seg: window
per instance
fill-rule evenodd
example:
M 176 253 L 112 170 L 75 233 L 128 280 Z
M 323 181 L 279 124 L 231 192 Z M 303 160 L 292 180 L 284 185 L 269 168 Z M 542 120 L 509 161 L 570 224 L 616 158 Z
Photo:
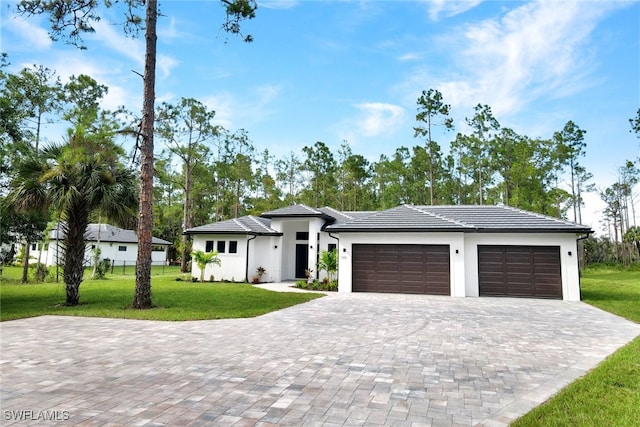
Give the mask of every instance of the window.
M 229 244 L 229 253 L 237 253 L 237 241 L 230 241 Z
M 213 247 L 214 241 L 206 241 L 205 248 L 205 252 L 211 252 L 213 251 Z
M 33 243 L 31 246 L 31 250 L 34 250 L 34 252 L 37 248 L 37 243 Z
M 337 249 L 337 245 L 332 243 L 328 244 L 328 251 L 331 252 L 336 250 Z
M 296 232 L 296 240 L 309 240 L 309 233 L 307 232 Z
M 44 250 L 48 250 L 49 246 L 49 243 L 45 243 L 44 246 Z
M 118 246 L 118 250 L 119 252 L 123 252 L 127 251 L 127 247 L 123 245 L 119 245 L 121 246 Z
M 162 245 L 152 245 L 152 251 L 155 252 L 164 252 L 164 246 Z
M 217 244 L 217 252 L 220 253 L 225 253 L 225 249 L 226 243 L 225 241 L 218 241 Z

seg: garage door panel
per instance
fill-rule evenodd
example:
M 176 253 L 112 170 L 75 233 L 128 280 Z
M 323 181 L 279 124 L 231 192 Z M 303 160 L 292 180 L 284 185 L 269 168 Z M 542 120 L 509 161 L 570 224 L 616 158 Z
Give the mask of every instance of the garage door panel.
M 478 271 L 480 296 L 506 296 L 552 298 L 562 299 L 562 289 L 560 255 L 559 247 L 533 246 L 478 246 Z
M 387 245 L 355 244 L 353 248 L 353 291 L 368 292 L 415 293 L 423 294 L 450 295 L 449 245 L 411 245 L 393 244 Z M 374 271 L 373 275 L 363 273 L 367 269 Z

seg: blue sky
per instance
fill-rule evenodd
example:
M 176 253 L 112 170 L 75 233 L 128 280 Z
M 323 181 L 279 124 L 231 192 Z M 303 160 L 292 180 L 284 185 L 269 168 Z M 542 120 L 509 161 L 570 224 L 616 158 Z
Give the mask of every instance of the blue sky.
M 464 120 L 478 103 L 489 104 L 501 125 L 532 137 L 549 137 L 571 119 L 586 132 L 587 154 L 583 162 L 601 190 L 613 182 L 619 165 L 640 155 L 640 141 L 629 132 L 629 120 L 640 106 L 640 3 L 619 1 L 373 1 L 342 1 L 280 0 L 260 1 L 256 18 L 244 24 L 244 30 L 255 38 L 249 45 L 227 35 L 219 28 L 225 17 L 218 1 L 160 1 L 162 15 L 159 22 L 157 100 L 175 102 L 181 97 L 194 97 L 216 111 L 217 122 L 232 130 L 246 128 L 256 148 L 281 156 L 321 140 L 336 152 L 343 140 L 347 140 L 354 151 L 373 161 L 403 145 L 410 147 L 421 143 L 413 137 L 417 99 L 423 89 L 437 88 L 452 108 L 455 132 L 436 132 L 436 138 L 446 151 L 456 132 L 467 132 Z M 96 34 L 86 37 L 87 50 L 81 51 L 62 42 L 51 42 L 47 35 L 47 19 L 15 17 L 5 3 L 2 7 L 1 50 L 8 53 L 12 72 L 35 63 L 52 68 L 65 80 L 72 74 L 88 74 L 111 88 L 104 107 L 124 105 L 137 112 L 141 107 L 141 79 L 132 70 L 142 72 L 144 40 L 125 37 L 118 26 L 110 25 L 121 17 L 113 10 L 96 27 Z M 597 194 L 587 195 L 584 222 L 599 230 L 597 211 L 603 207 Z

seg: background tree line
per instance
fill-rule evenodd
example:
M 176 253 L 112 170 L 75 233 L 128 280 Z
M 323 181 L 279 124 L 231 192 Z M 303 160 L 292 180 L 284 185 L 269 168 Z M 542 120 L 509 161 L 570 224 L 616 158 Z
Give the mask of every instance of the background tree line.
M 322 140 L 277 158 L 268 149 L 258 150 L 245 129 L 230 130 L 215 124 L 215 112 L 196 99 L 184 98 L 155 106 L 155 138 L 163 148 L 156 151 L 154 165 L 154 235 L 173 242 L 176 247 L 170 258 L 186 261 L 191 247 L 181 232 L 193 226 L 266 211 L 296 203 L 319 207 L 328 205 L 344 211 L 385 209 L 402 204 L 503 204 L 581 223 L 585 192 L 598 191 L 607 207 L 604 212 L 606 234 L 598 239 L 590 239 L 587 245 L 587 261 L 630 262 L 639 259 L 640 238 L 635 220 L 634 189 L 638 182 L 637 159 L 628 160 L 620 167 L 618 182 L 605 189 L 595 189 L 591 175 L 582 164 L 586 149 L 584 138 L 586 131 L 571 121 L 548 138 L 530 137 L 501 126 L 488 105 L 478 104 L 462 126 L 466 130 L 452 133 L 446 153 L 433 136 L 437 127 L 453 131 L 456 125 L 450 117 L 450 109 L 439 91 L 431 89 L 422 92 L 416 103 L 415 139 L 412 144 L 399 146 L 391 155 L 382 154 L 375 162 L 354 152 L 346 140 L 335 152 Z M 123 152 L 122 146 L 131 145 L 139 118 L 123 109 L 105 111 L 100 108 L 101 99 L 108 90 L 88 76 L 75 76 L 63 84 L 52 70 L 35 66 L 13 74 L 2 71 L 1 101 L 2 109 L 2 175 L 3 231 L 14 231 L 26 241 L 38 240 L 37 229 L 44 230 L 43 223 L 58 218 L 62 206 L 51 206 L 31 232 L 18 226 L 35 222 L 8 208 L 7 196 L 17 188 L 22 170 L 17 167 L 22 159 L 48 155 L 50 146 L 76 144 L 81 135 L 86 141 L 101 141 L 100 149 L 111 153 L 100 162 L 110 161 L 135 175 L 137 154 Z M 44 135 L 61 124 L 70 129 L 53 144 Z M 640 110 L 631 121 L 631 131 L 640 136 Z M 120 223 L 132 229 L 135 225 L 135 216 L 120 216 Z M 105 220 L 100 210 L 90 211 L 90 221 Z M 136 185 L 131 185 L 130 192 L 136 197 Z M 3 56 L 3 71 L 7 64 Z

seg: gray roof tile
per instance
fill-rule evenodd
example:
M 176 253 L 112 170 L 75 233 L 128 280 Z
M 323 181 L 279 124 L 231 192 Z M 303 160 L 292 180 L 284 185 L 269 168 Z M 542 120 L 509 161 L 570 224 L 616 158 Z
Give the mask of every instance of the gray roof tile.
M 363 231 L 372 232 L 395 231 L 417 231 L 421 230 L 440 231 L 462 231 L 473 228 L 450 219 L 433 213 L 429 213 L 409 205 L 402 205 L 397 207 L 382 211 L 371 213 L 367 215 L 358 215 L 353 220 L 332 225 L 325 227 L 329 231 Z
M 418 206 L 405 205 L 364 216 L 360 216 L 351 221 L 341 222 L 327 226 L 327 231 L 343 232 L 347 231 L 351 232 L 362 231 L 370 232 L 397 231 L 444 231 L 531 232 L 572 232 L 581 233 L 592 232 L 589 227 L 558 219 L 509 207 L 488 205 L 480 206 Z
M 326 217 L 327 215 L 319 209 L 311 208 L 303 204 L 297 204 L 274 210 L 263 213 L 261 217 L 267 218 L 282 217 Z
M 257 217 L 251 215 L 213 223 L 191 228 L 185 231 L 185 234 L 238 234 L 261 235 L 281 235 L 281 233 L 269 227 L 271 223 L 270 219 Z

